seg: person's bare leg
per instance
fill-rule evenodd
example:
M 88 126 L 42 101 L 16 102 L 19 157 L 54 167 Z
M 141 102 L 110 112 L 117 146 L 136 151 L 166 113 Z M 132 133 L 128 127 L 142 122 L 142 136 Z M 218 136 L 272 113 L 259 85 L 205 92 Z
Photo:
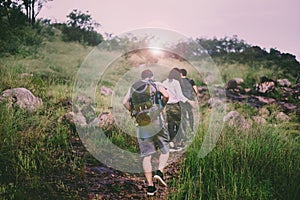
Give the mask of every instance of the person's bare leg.
M 164 169 L 167 164 L 167 163 L 169 156 L 169 152 L 165 153 L 167 154 L 163 154 L 161 153 L 159 158 L 159 162 L 158 171 L 159 169 L 162 173 Z
M 156 172 L 154 176 L 154 179 L 159 180 L 161 184 L 162 183 L 166 188 L 167 184 L 164 179 L 163 176 L 163 171 L 167 163 L 169 156 L 169 152 L 165 154 L 160 154 L 159 160 L 159 164 L 158 169 L 159 171 Z
M 148 185 L 149 186 L 153 186 L 152 173 L 151 155 L 149 156 L 147 156 L 143 158 L 143 167 L 145 175 Z

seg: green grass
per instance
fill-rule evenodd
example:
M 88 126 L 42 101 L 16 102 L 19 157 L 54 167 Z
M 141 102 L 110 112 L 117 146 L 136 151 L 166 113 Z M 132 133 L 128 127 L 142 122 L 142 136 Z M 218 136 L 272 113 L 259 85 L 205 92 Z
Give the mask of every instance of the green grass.
M 77 177 L 81 179 L 85 164 L 84 158 L 74 154 L 72 140 L 78 136 L 71 131 L 71 127 L 67 124 L 58 122 L 58 118 L 70 110 L 61 106 L 61 102 L 72 97 L 72 81 L 84 57 L 88 54 L 90 49 L 75 43 L 64 43 L 56 41 L 52 43 L 47 42 L 38 54 L 27 58 L 19 57 L 10 57 L 2 58 L 0 62 L 0 91 L 10 88 L 23 87 L 29 89 L 34 95 L 43 99 L 43 105 L 36 113 L 28 113 L 16 107 L 8 108 L 5 103 L 0 103 L 0 199 L 73 199 L 78 197 L 78 191 L 82 190 L 85 186 L 76 182 Z M 32 76 L 20 78 L 22 73 L 27 73 L 32 74 Z M 74 190 L 74 185 L 78 186 Z M 78 181 L 84 182 L 84 179 Z
M 188 150 L 185 161 L 183 162 L 181 171 L 178 178 L 172 181 L 172 187 L 178 188 L 177 192 L 170 195 L 169 199 L 298 199 L 300 195 L 299 191 L 300 181 L 300 154 L 299 135 L 295 136 L 290 134 L 285 134 L 286 127 L 276 128 L 270 126 L 260 127 L 253 127 L 249 132 L 239 132 L 228 127 L 223 130 L 221 137 L 216 147 L 205 157 L 201 159 L 199 156 L 200 146 L 202 143 L 202 136 L 205 132 L 200 132 L 198 137 L 194 140 L 193 144 Z
M 252 87 L 254 83 L 258 83 L 261 76 L 264 76 L 275 79 L 277 77 L 273 77 L 273 71 L 270 69 L 259 67 L 251 66 L 243 64 L 235 63 L 229 64 L 225 63 L 223 64 L 219 64 L 218 67 L 220 71 L 222 77 L 225 83 L 234 78 L 243 78 L 245 82 L 245 86 L 250 87 Z M 254 82 L 250 80 L 255 80 L 255 82 Z
M 69 193 L 67 197 L 74 197 L 75 192 L 63 187 L 63 183 L 60 179 L 64 179 L 68 176 L 76 176 L 79 172 L 75 166 L 83 166 L 82 161 L 72 154 L 72 144 L 70 143 L 71 133 L 68 125 L 55 123 L 53 118 L 50 115 L 50 119 L 45 116 L 41 109 L 38 114 L 27 113 L 19 108 L 8 108 L 2 103 L 0 106 L 0 123 L 6 126 L 1 126 L 0 135 L 0 158 L 1 162 L 0 171 L 0 193 L 1 199 L 17 199 L 28 195 L 34 199 L 45 198 L 59 196 L 59 191 L 64 191 Z

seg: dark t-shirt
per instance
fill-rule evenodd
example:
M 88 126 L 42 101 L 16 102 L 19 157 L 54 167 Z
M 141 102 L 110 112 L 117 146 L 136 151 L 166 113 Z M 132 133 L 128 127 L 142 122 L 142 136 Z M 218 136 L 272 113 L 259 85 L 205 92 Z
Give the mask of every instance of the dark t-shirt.
M 180 83 L 184 96 L 190 100 L 193 100 L 195 95 L 194 96 L 194 91 L 193 87 L 195 84 L 195 83 L 192 79 L 186 78 L 182 78 L 180 82 Z

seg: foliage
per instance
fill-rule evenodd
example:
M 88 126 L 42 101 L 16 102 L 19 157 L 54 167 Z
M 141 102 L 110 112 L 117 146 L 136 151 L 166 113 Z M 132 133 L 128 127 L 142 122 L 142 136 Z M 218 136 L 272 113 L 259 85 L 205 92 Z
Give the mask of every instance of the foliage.
M 248 44 L 243 40 L 239 40 L 235 34 L 232 38 L 226 37 L 218 39 L 216 38 L 211 39 L 197 38 L 196 40 L 206 51 L 214 60 L 218 65 L 231 64 L 235 64 L 237 63 L 247 65 L 251 68 L 256 69 L 271 69 L 274 73 L 272 78 L 277 79 L 284 78 L 288 78 L 292 80 L 292 81 L 296 81 L 296 79 L 300 70 L 300 63 L 296 59 L 294 55 L 287 53 L 283 53 L 278 50 L 271 48 L 269 52 L 262 48 L 258 46 L 253 46 Z M 193 53 L 199 54 L 198 50 Z
M 95 46 L 102 42 L 103 38 L 101 34 L 97 33 L 94 29 L 95 27 L 99 26 L 99 24 L 93 21 L 91 17 L 92 16 L 87 13 L 82 13 L 82 12 L 75 9 L 67 16 L 69 19 L 66 25 L 65 23 L 62 28 L 63 38 L 64 41 L 75 41 L 83 43 L 87 43 L 89 45 Z
M 250 45 L 244 42 L 246 41 L 242 40 L 239 40 L 236 34 L 232 38 L 228 37 L 221 38 L 219 39 L 215 38 L 211 39 L 197 38 L 196 41 L 206 50 L 208 54 L 212 56 L 221 55 L 229 53 L 239 53 L 245 51 Z
M 253 126 L 252 130 L 247 130 L 240 132 L 234 129 L 225 128 L 217 145 L 210 154 L 201 159 L 199 156 L 200 145 L 202 144 L 202 134 L 205 129 L 201 129 L 201 133 L 194 141 L 192 145 L 188 150 L 187 154 L 178 178 L 173 180 L 172 187 L 177 188 L 178 192 L 170 194 L 170 199 L 296 199 L 300 196 L 299 191 L 299 182 L 300 178 L 299 169 L 300 165 L 299 158 L 299 135 L 295 139 L 294 135 L 286 134 L 284 127 L 278 128 L 263 126 Z
M 18 10 L 25 14 L 24 15 L 27 22 L 32 26 L 35 24 L 36 20 L 37 17 L 45 3 L 46 3 L 54 0 L 2 0 L 0 3 L 1 3 L 1 7 L 4 12 L 4 14 L 6 9 L 6 14 L 9 15 L 10 9 L 17 10 Z
M 36 32 L 36 31 L 31 28 L 27 21 L 26 15 L 22 13 L 21 7 L 15 3 L 10 1 L 2 1 L 0 5 L 0 22 L 1 26 L 0 35 L 0 57 L 7 53 L 14 54 L 20 54 L 24 56 L 37 52 L 37 47 L 42 43 L 42 39 Z
M 68 126 L 63 124 L 54 124 L 55 119 L 52 115 L 56 112 L 53 107 L 45 106 L 44 110 L 40 110 L 38 114 L 31 114 L 17 108 L 8 108 L 2 102 L 0 105 L 0 120 L 1 124 L 7 124 L 4 126 L 0 126 L 0 142 L 0 163 L 0 195 L 1 199 L 18 199 L 29 195 L 32 199 L 39 199 L 62 198 L 61 194 L 65 193 L 67 198 L 73 199 L 77 194 L 70 190 L 61 179 L 67 180 L 69 176 L 78 176 L 77 166 L 83 166 L 83 162 L 76 155 L 72 154 L 72 145 L 70 142 L 71 135 Z

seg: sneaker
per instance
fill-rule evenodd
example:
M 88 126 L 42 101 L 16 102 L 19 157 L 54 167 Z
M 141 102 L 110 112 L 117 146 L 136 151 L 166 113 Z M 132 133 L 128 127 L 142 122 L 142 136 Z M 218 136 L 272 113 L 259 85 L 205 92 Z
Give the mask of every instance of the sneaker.
M 147 189 L 147 195 L 152 196 L 154 195 L 156 191 L 157 191 L 155 186 L 148 186 Z
M 154 177 L 152 178 L 159 180 L 161 184 L 162 183 L 166 188 L 167 185 L 163 177 L 163 173 L 159 170 L 158 169 L 155 173 Z
M 170 148 L 173 148 L 175 146 L 174 143 L 175 142 L 170 142 L 169 144 Z
M 175 145 L 172 149 L 171 147 L 169 151 L 172 152 L 177 152 L 183 150 L 183 148 L 176 146 Z

